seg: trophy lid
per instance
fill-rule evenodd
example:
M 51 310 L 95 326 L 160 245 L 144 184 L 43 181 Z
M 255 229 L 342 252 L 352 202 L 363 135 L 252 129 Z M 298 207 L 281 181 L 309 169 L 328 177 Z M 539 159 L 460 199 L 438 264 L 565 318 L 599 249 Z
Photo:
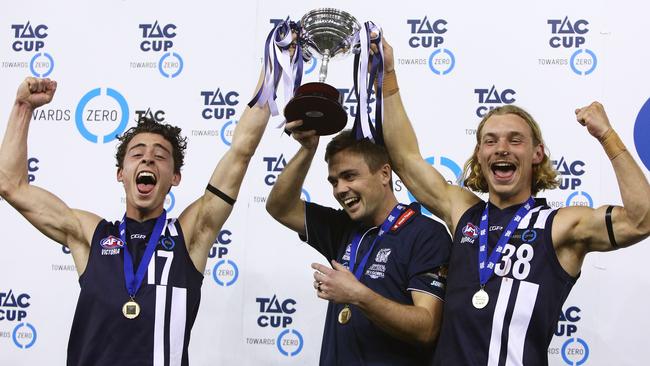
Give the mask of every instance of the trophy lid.
M 321 56 L 326 54 L 330 57 L 337 55 L 347 54 L 354 45 L 353 42 L 356 35 L 361 27 L 355 17 L 344 11 L 332 8 L 321 8 L 307 12 L 301 19 L 300 23 L 302 28 L 300 38 L 306 53 L 310 55 Z

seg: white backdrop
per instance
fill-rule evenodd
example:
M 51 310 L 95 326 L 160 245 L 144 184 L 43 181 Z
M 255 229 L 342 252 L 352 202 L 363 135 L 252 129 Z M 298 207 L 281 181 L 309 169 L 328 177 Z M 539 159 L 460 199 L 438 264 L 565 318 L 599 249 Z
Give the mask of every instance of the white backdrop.
M 3 131 L 18 83 L 27 75 L 48 76 L 60 82 L 55 100 L 34 115 L 29 140 L 30 180 L 46 188 L 74 207 L 89 209 L 110 220 L 120 219 L 125 206 L 123 190 L 115 179 L 114 159 L 115 141 L 103 142 L 103 137 L 123 130 L 122 119 L 132 126 L 137 115 L 148 111 L 159 119 L 181 126 L 190 140 L 182 184 L 169 195 L 167 207 L 174 217 L 202 192 L 214 166 L 228 146 L 234 124 L 250 98 L 258 74 L 264 41 L 273 19 L 298 18 L 311 8 L 333 6 L 349 11 L 361 21 L 372 20 L 382 26 L 395 51 L 400 87 L 423 153 L 451 181 L 472 150 L 479 116 L 492 106 L 514 102 L 528 109 L 541 125 L 553 159 L 562 174 L 562 189 L 543 193 L 556 208 L 570 204 L 621 204 L 614 174 L 598 143 L 574 121 L 574 108 L 600 100 L 623 141 L 648 174 L 650 125 L 650 82 L 647 16 L 650 6 L 635 1 L 504 1 L 449 3 L 409 1 L 395 2 L 240 1 L 236 2 L 98 1 L 13 2 L 0 13 L 0 127 Z M 298 145 L 274 128 L 281 120 L 274 118 L 252 162 L 234 210 L 215 244 L 205 275 L 202 302 L 192 336 L 189 355 L 193 365 L 317 365 L 326 303 L 314 297 L 309 263 L 325 260 L 266 214 L 263 204 L 273 182 Z M 64 365 L 68 337 L 79 288 L 71 256 L 34 229 L 4 201 L 0 201 L 2 240 L 0 244 L 0 360 L 3 365 Z M 650 357 L 647 337 L 650 278 L 646 271 L 650 250 L 647 240 L 627 250 L 587 256 L 581 277 L 566 304 L 548 355 L 552 365 L 644 365 Z M 321 150 L 305 183 L 304 198 L 334 206 Z M 351 57 L 330 63 L 328 82 L 344 91 L 347 100 L 352 86 Z M 402 183 L 395 181 L 399 200 L 410 201 Z M 308 64 L 304 81 L 315 80 L 317 72 Z M 347 101 L 345 105 L 354 114 L 355 103 Z

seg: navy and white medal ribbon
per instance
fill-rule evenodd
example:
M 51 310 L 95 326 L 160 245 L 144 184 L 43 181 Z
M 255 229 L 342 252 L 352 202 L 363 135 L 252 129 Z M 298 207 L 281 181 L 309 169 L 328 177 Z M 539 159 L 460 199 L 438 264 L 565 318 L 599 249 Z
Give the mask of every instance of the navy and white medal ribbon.
M 292 34 L 292 30 L 299 33 L 299 28 L 296 22 L 290 22 L 288 18 L 280 23 L 269 33 L 265 42 L 264 57 L 264 80 L 256 94 L 248 104 L 251 109 L 254 105 L 263 106 L 268 103 L 272 115 L 276 116 L 279 114 L 276 100 L 278 84 L 282 81 L 284 91 L 285 101 L 290 100 L 301 83 L 303 71 L 303 54 L 300 42 L 296 42 L 293 58 L 290 55 L 290 49 L 293 39 Z
M 163 209 L 162 213 L 157 219 L 144 253 L 136 271 L 134 274 L 133 258 L 128 249 L 126 234 L 126 213 L 119 225 L 120 238 L 124 244 L 124 272 L 125 284 L 130 300 L 125 303 L 123 307 L 124 316 L 130 319 L 137 317 L 140 311 L 140 306 L 135 301 L 135 297 L 142 283 L 146 271 L 155 251 L 159 239 L 165 227 L 166 217 L 166 210 Z
M 534 198 L 531 196 L 517 211 L 505 228 L 498 240 L 496 246 L 488 258 L 487 252 L 488 248 L 488 238 L 489 234 L 488 227 L 488 204 L 487 202 L 480 221 L 479 230 L 479 249 L 478 253 L 479 273 L 480 289 L 473 295 L 472 302 L 476 308 L 480 309 L 486 306 L 489 300 L 489 296 L 484 289 L 485 285 L 493 274 L 496 264 L 501 258 L 505 246 L 522 219 L 527 215 L 534 205 Z
M 360 44 L 360 52 L 355 55 L 354 64 L 354 83 L 355 95 L 357 99 L 357 114 L 354 122 L 353 133 L 357 139 L 367 138 L 379 145 L 383 145 L 382 118 L 383 114 L 382 91 L 384 61 L 383 57 L 382 40 L 382 32 L 380 28 L 372 22 L 366 22 L 358 35 L 358 41 Z M 369 111 L 370 97 L 372 92 L 376 79 L 377 81 L 377 88 L 375 98 L 375 120 L 373 124 Z M 370 56 L 370 45 L 374 43 L 379 51 Z M 378 37 L 372 38 L 371 33 L 375 33 Z

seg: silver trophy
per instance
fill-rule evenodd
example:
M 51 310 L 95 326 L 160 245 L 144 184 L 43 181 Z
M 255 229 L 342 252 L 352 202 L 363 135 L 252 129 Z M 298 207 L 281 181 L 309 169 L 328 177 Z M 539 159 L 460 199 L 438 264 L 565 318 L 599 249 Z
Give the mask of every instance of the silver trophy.
M 304 15 L 300 20 L 301 31 L 298 38 L 304 51 L 304 60 L 309 61 L 313 56 L 321 60 L 319 82 L 313 82 L 302 85 L 296 90 L 294 98 L 287 104 L 284 110 L 286 121 L 303 120 L 302 130 L 316 130 L 318 135 L 330 135 L 343 129 L 347 122 L 347 115 L 342 105 L 342 97 L 336 88 L 324 83 L 327 76 L 327 70 L 330 59 L 347 55 L 359 45 L 355 41 L 361 27 L 355 18 L 348 13 L 337 9 L 327 8 L 313 10 Z

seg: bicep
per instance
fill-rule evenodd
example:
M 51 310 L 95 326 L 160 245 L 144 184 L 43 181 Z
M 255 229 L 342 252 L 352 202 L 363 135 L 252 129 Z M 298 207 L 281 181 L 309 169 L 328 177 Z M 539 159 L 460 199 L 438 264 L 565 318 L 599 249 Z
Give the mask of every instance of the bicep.
M 441 299 L 435 296 L 428 293 L 417 291 L 411 291 L 411 296 L 413 301 L 413 305 L 424 309 L 431 315 L 434 324 L 438 324 L 442 316 L 443 305 L 444 303 Z
M 77 211 L 71 209 L 58 197 L 44 189 L 31 185 L 26 185 L 7 201 L 20 212 L 32 225 L 49 238 L 61 244 L 66 246 L 73 241 L 83 241 L 87 238 L 87 234 L 82 223 L 93 220 L 88 220 L 89 213 L 82 215 L 83 221 L 81 221 Z M 99 221 L 98 216 L 95 224 Z
M 274 218 L 281 224 L 303 236 L 306 234 L 306 224 L 305 226 L 306 216 L 305 202 L 301 199 L 294 202 L 287 202 L 286 206 L 281 208 L 280 213 L 275 213 Z
M 610 239 L 610 233 L 607 228 L 606 219 L 606 213 L 608 206 L 602 206 L 595 209 L 590 209 L 586 208 L 581 211 L 575 210 L 575 215 L 580 215 L 575 229 L 574 237 L 585 242 L 587 252 L 594 251 L 609 251 L 616 248 Z M 627 212 L 624 207 L 614 206 L 611 212 L 612 235 L 617 247 L 626 247 L 635 243 L 643 239 L 643 236 L 639 235 L 637 228 L 633 224 L 634 220 L 628 217 Z

